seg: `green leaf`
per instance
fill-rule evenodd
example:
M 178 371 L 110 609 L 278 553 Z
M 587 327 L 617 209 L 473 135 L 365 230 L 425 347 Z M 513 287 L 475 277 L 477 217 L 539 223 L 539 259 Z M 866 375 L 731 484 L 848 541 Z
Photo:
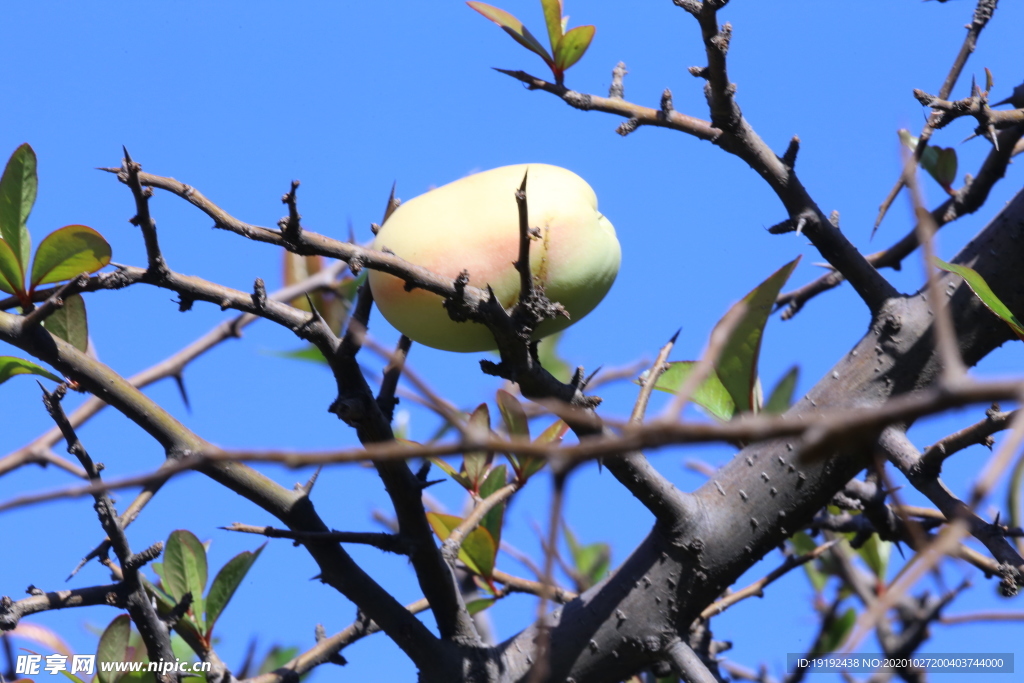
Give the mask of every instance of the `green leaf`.
M 459 552 L 459 558 L 469 570 L 489 580 L 492 576 L 498 547 L 490 532 L 479 526 L 465 536 Z M 441 540 L 445 541 L 454 529 L 462 523 L 463 519 L 452 515 L 428 512 L 427 517 L 432 528 Z
M 538 342 L 537 349 L 538 359 L 542 367 L 560 381 L 567 384 L 571 380 L 572 372 L 570 366 L 558 353 L 557 348 L 563 333 L 560 332 L 555 334 L 545 337 Z
M 546 458 L 528 455 L 518 459 L 509 456 L 517 475 L 524 482 L 545 466 L 547 462 Z M 558 445 L 570 427 L 560 418 L 550 425 L 534 440 L 533 444 L 544 445 Z
M 75 294 L 65 299 L 62 307 L 57 309 L 43 321 L 43 326 L 54 335 L 62 339 L 84 353 L 88 347 L 88 327 L 85 304 L 81 295 Z
M 186 530 L 175 530 L 169 537 L 164 551 L 163 574 L 163 584 L 169 595 L 177 601 L 181 600 L 186 593 L 192 593 L 192 604 L 189 611 L 195 618 L 195 622 L 203 631 L 204 593 L 207 580 L 207 564 L 205 548 L 195 535 Z
M 269 354 L 284 358 L 313 362 L 320 364 L 327 365 L 327 360 L 315 345 L 310 344 L 302 348 L 289 351 L 270 351 Z
M 481 520 L 480 526 L 488 530 L 496 544 L 500 547 L 501 534 L 506 501 L 494 506 Z M 479 493 L 480 499 L 485 499 L 506 485 L 507 473 L 507 467 L 502 464 L 491 469 L 480 487 Z
M 586 590 L 604 578 L 610 568 L 611 550 L 607 543 L 599 542 L 584 546 L 579 543 L 567 523 L 563 522 L 563 530 L 573 561 L 577 575 L 581 583 L 580 588 Z
M 465 452 L 463 460 L 463 469 L 471 485 L 471 490 L 478 491 L 489 466 L 493 458 L 493 454 L 483 451 Z M 468 427 L 470 433 L 485 436 L 490 435 L 490 419 L 488 405 L 484 402 L 476 408 L 470 417 Z
M 930 175 L 949 193 L 953 192 L 951 185 L 955 181 L 958 167 L 957 155 L 955 149 L 938 147 L 929 145 L 922 154 L 919 165 Z M 898 134 L 901 140 L 913 153 L 916 149 L 920 139 L 912 136 L 906 129 L 901 129 Z
M 30 290 L 34 290 L 38 285 L 69 280 L 84 272 L 92 273 L 104 267 L 111 261 L 111 247 L 98 232 L 84 225 L 68 225 L 49 234 L 38 246 L 33 264 Z
M 483 598 L 481 599 L 473 600 L 465 604 L 470 615 L 474 615 L 487 609 L 497 601 L 493 598 Z
M 524 410 L 518 399 L 510 393 L 504 390 L 497 390 L 497 402 L 509 436 L 515 438 L 530 438 L 528 421 Z
M 736 324 L 722 350 L 715 368 L 717 375 L 734 401 L 737 412 L 752 411 L 754 403 L 754 393 L 757 377 L 758 361 L 763 331 L 779 293 L 799 261 L 799 257 L 778 270 L 741 300 L 747 307 L 742 319 Z
M 579 61 L 588 49 L 596 31 L 596 27 L 589 25 L 574 27 L 563 35 L 554 49 L 555 68 L 559 71 L 565 71 Z
M 737 411 L 732 397 L 716 373 L 712 371 L 707 378 L 696 390 L 691 398 L 693 402 L 703 408 L 714 417 L 722 421 L 728 421 Z M 696 367 L 698 361 L 679 361 L 669 363 L 667 368 L 659 378 L 654 388 L 657 390 L 675 394 L 679 390 Z
M 562 0 L 541 0 L 545 22 L 549 37 L 550 44 L 552 48 L 553 53 L 557 54 L 556 48 L 563 34 L 562 21 L 563 9 L 562 4 Z
M 471 1 L 466 3 L 473 9 L 500 26 L 504 30 L 517 42 L 542 58 L 553 69 L 554 61 L 548 52 L 524 25 L 513 15 L 503 10 L 482 2 Z
M 65 677 L 76 683 L 84 683 L 81 679 L 68 671 L 64 669 L 60 669 L 59 673 L 63 674 Z M 26 679 L 21 679 L 19 681 L 15 681 L 11 683 L 19 683 Z
M 823 636 L 819 647 L 815 649 L 814 655 L 823 655 L 834 651 L 841 647 L 855 624 L 856 618 L 856 611 L 851 607 L 846 610 L 843 615 L 835 619 L 828 626 Z
M 876 532 L 857 551 L 860 556 L 876 575 L 881 582 L 886 579 L 888 564 L 891 552 L 891 542 L 881 540 Z
M 0 384 L 2 384 L 15 375 L 30 374 L 38 375 L 59 383 L 63 380 L 52 373 L 30 361 L 15 357 L 7 356 L 0 356 Z
M 218 618 L 244 579 L 250 569 L 260 555 L 267 543 L 263 543 L 255 552 L 245 551 L 235 556 L 219 570 L 212 583 L 209 592 L 206 597 L 206 635 L 209 636 Z
M 799 366 L 793 365 L 774 387 L 768 400 L 764 408 L 764 412 L 776 414 L 784 413 L 791 406 L 793 393 L 795 389 L 799 374 Z
M 466 489 L 471 491 L 472 484 L 468 478 L 445 461 L 439 458 L 432 457 L 428 460 L 447 474 L 454 480 Z
M 0 181 L 0 237 L 9 244 L 18 264 L 20 276 L 16 279 L 23 284 L 31 251 L 31 239 L 26 224 L 37 195 L 36 157 L 32 148 L 26 143 L 18 147 L 10 157 Z
M 976 295 L 991 311 L 1008 324 L 1017 337 L 1024 341 L 1024 324 L 1014 314 L 995 294 L 981 275 L 973 269 L 966 266 L 946 262 L 936 257 L 934 262 L 938 268 L 961 276 Z
M 101 683 L 113 683 L 120 677 L 118 672 L 104 670 L 103 663 L 124 662 L 129 661 L 127 652 L 131 629 L 130 617 L 126 614 L 122 614 L 115 618 L 106 628 L 100 638 L 97 648 L 97 659 L 96 670 Z
M 0 238 L 0 291 L 12 294 L 24 292 L 24 282 L 20 267 L 15 254 L 10 245 L 5 241 Z

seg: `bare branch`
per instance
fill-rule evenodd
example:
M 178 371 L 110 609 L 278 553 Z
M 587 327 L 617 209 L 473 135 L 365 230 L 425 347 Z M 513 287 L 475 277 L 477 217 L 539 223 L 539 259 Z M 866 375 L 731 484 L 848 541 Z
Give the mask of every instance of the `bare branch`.
M 971 23 L 966 26 L 967 34 L 956 58 L 939 92 L 939 97 L 945 99 L 949 97 L 970 55 L 975 49 L 978 37 L 993 15 L 998 0 L 978 0 Z M 876 232 L 889 208 L 905 184 L 905 176 L 901 174 L 895 185 L 881 205 L 872 233 Z M 920 161 L 935 127 L 933 114 L 926 124 L 919 137 L 919 141 L 914 153 L 915 164 Z

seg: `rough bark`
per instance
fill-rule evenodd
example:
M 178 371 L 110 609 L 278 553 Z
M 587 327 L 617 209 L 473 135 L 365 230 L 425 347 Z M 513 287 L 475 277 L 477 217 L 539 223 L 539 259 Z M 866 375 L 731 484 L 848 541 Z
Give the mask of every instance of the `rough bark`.
M 548 616 L 546 623 L 551 629 L 550 679 L 592 683 L 621 680 L 641 668 L 663 659 L 665 649 L 675 637 L 686 635 L 693 620 L 748 568 L 812 518 L 865 464 L 873 449 L 872 439 L 846 444 L 809 459 L 801 457 L 801 443 L 790 439 L 754 444 L 742 450 L 695 494 L 698 501 L 685 530 L 671 537 L 657 526 L 614 575 Z M 862 338 L 790 412 L 797 415 L 822 408 L 879 406 L 894 395 L 925 388 L 936 380 L 941 367 L 933 339 L 932 313 L 923 291 L 888 301 Z M 1024 262 L 1024 195 L 1021 191 L 958 255 L 954 261 L 974 267 L 1012 310 L 1024 310 L 1024 287 L 1020 283 L 1019 264 Z M 957 277 L 945 274 L 940 281 L 949 298 L 963 360 L 971 366 L 1012 337 L 1009 328 L 992 314 Z M 534 625 L 501 645 L 502 680 L 521 681 L 529 680 L 530 656 L 539 631 Z

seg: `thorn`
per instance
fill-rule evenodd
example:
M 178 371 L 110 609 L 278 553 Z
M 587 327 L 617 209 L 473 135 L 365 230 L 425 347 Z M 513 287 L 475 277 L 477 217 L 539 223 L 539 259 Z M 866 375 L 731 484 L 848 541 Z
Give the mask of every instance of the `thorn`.
M 785 152 L 782 158 L 783 163 L 787 166 L 792 169 L 795 165 L 801 142 L 799 136 L 794 135 L 791 139 Z
M 182 398 L 184 404 L 188 412 L 191 413 L 190 403 L 184 382 L 182 373 L 178 372 L 172 376 L 174 379 Z
M 795 231 L 800 236 L 804 227 L 806 226 L 807 220 L 805 217 L 801 216 L 798 220 L 796 224 Z
M 392 186 L 386 206 L 382 223 L 383 225 L 393 213 L 401 204 L 401 200 L 396 198 L 395 195 L 397 184 L 397 180 L 394 180 Z
M 306 483 L 301 486 L 302 492 L 307 496 L 310 494 L 323 468 L 323 464 L 317 467 L 317 468 Z
M 681 326 L 673 335 L 668 342 L 674 345 L 676 342 L 681 332 Z
M 426 482 L 431 468 L 431 460 L 424 460 L 420 467 L 416 473 L 416 477 L 422 482 Z
M 127 164 L 129 164 L 133 163 L 133 161 L 126 147 L 127 146 L 122 145 L 123 152 L 124 156 L 124 159 Z

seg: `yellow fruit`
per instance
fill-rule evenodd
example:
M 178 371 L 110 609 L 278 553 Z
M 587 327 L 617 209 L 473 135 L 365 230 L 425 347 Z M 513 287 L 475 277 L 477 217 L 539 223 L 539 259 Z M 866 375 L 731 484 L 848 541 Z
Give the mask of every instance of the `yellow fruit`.
M 382 226 L 372 246 L 377 250 L 388 248 L 399 257 L 453 280 L 463 269 L 468 271 L 471 285 L 483 289 L 489 284 L 505 309 L 515 303 L 520 289 L 519 276 L 514 266 L 519 250 L 518 210 L 514 194 L 528 168 L 527 193 L 529 225 L 540 229 L 542 238 L 531 241 L 530 264 L 536 282 L 542 284 L 549 299 L 563 305 L 570 315 L 544 321 L 533 334 L 538 339 L 564 329 L 590 312 L 605 297 L 617 274 L 622 254 L 612 225 L 597 209 L 597 196 L 583 179 L 566 169 L 544 164 L 524 164 L 503 167 L 468 176 L 403 203 Z M 492 335 L 482 323 L 452 322 L 438 295 L 419 289 L 407 292 L 401 279 L 378 271 L 370 271 L 369 282 L 378 308 L 392 325 L 415 341 L 439 349 L 464 352 L 482 351 L 497 348 Z

